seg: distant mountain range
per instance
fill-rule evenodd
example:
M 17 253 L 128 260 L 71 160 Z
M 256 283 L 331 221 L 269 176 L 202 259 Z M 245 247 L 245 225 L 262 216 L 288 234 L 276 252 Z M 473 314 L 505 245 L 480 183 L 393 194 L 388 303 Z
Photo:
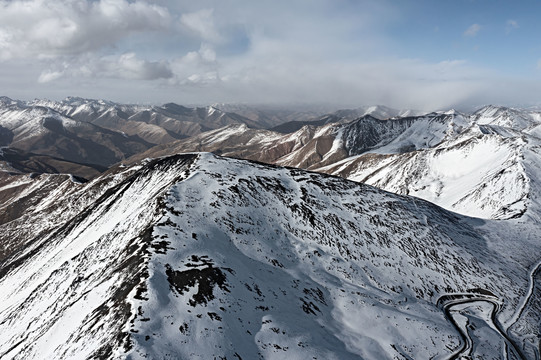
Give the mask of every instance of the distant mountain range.
M 72 167 L 60 167 L 59 172 L 68 169 L 78 175 L 89 175 L 87 171 L 79 172 L 77 164 L 87 164 L 92 167 L 108 167 L 124 159 L 148 149 L 157 144 L 166 143 L 198 134 L 202 132 L 232 124 L 242 123 L 254 127 L 260 127 L 256 122 L 233 113 L 225 113 L 211 106 L 204 108 L 188 108 L 171 103 L 160 106 L 123 105 L 107 101 L 70 98 L 60 102 L 41 100 L 25 102 L 2 97 L 0 101 L 0 146 L 9 147 L 20 153 L 28 153 L 24 158 L 36 154 L 42 155 L 42 161 L 49 162 L 53 160 L 44 160 L 43 155 L 75 163 Z M 18 163 L 13 157 L 9 159 L 0 157 L 8 168 L 23 168 L 26 166 Z
M 218 104 L 213 106 L 190 108 L 171 103 L 160 106 L 148 106 L 120 104 L 104 100 L 95 100 L 69 97 L 62 101 L 37 100 L 31 101 L 20 101 L 0 96 L 0 146 L 9 147 L 20 153 L 34 154 L 51 157 L 74 163 L 69 169 L 81 176 L 77 169 L 80 164 L 86 164 L 90 166 L 107 167 L 155 145 L 165 144 L 229 125 L 243 124 L 253 129 L 274 128 L 283 124 L 283 129 L 302 126 L 310 120 L 316 123 L 323 121 L 332 122 L 351 118 L 360 113 L 394 114 L 398 111 L 382 107 L 372 107 L 354 110 L 343 110 L 331 115 L 322 116 L 318 111 L 302 111 L 267 109 L 262 110 L 245 106 Z M 233 112 L 223 111 L 217 107 L 236 110 L 248 116 L 243 116 Z M 12 168 L 23 168 L 25 165 L 13 163 L 13 158 L 9 162 Z

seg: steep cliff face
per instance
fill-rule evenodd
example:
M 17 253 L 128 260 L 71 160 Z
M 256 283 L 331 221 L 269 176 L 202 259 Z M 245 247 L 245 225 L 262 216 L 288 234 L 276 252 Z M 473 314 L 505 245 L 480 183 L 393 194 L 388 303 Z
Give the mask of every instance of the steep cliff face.
M 519 347 L 517 352 L 533 358 L 535 351 L 529 339 L 538 337 L 535 299 L 528 289 L 537 289 L 530 276 L 541 246 L 535 237 L 539 230 L 533 223 L 482 221 L 456 215 L 424 201 L 388 193 L 372 187 L 330 176 L 219 157 L 211 154 L 189 154 L 144 161 L 130 167 L 118 167 L 84 185 L 56 175 L 20 179 L 20 189 L 11 193 L 7 187 L 0 188 L 6 199 L 10 196 L 29 209 L 23 214 L 15 214 L 1 226 L 1 244 L 9 242 L 0 264 L 0 355 L 4 358 L 203 358 L 355 358 L 378 359 L 399 357 L 424 358 L 449 356 L 460 350 L 464 336 L 443 311 L 438 299 L 467 294 L 502 305 L 492 314 L 500 326 L 514 330 L 508 335 Z M 507 346 L 508 339 L 498 335 L 492 355 L 498 357 Z M 27 224 L 17 232 L 17 224 Z

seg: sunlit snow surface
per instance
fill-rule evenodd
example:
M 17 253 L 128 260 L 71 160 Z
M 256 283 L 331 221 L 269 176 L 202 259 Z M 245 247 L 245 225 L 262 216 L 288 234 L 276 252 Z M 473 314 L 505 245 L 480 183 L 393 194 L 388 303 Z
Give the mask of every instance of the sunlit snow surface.
M 440 132 L 434 126 L 419 120 L 405 132 L 387 145 L 316 170 L 339 175 L 355 181 L 366 183 L 392 192 L 420 197 L 445 208 L 466 215 L 484 218 L 501 219 L 517 218 L 522 216 L 534 218 L 538 222 L 541 209 L 539 198 L 539 180 L 541 176 L 541 139 L 532 135 L 525 130 L 473 123 L 467 128 L 463 118 L 457 117 L 453 121 L 453 127 Z M 427 137 L 439 133 L 437 142 L 423 143 Z M 395 150 L 407 148 L 408 144 L 413 146 L 414 151 L 398 152 Z
M 503 228 L 500 223 L 460 217 L 421 200 L 390 194 L 365 185 L 317 174 L 222 158 L 209 154 L 193 154 L 146 161 L 132 170 L 126 169 L 84 185 L 72 184 L 73 190 L 64 191 L 67 199 L 90 188 L 95 194 L 80 202 L 80 211 L 54 212 L 59 224 L 34 237 L 26 251 L 16 252 L 1 266 L 0 285 L 0 358 L 38 359 L 102 357 L 107 358 L 193 358 L 346 359 L 391 359 L 401 355 L 412 358 L 447 358 L 462 344 L 458 332 L 435 304 L 441 295 L 477 288 L 492 292 L 504 303 L 497 319 L 507 326 L 514 325 L 516 340 L 539 335 L 528 331 L 537 324 L 530 301 L 524 301 L 529 289 L 529 273 L 539 254 L 538 226 L 513 221 Z M 45 206 L 33 214 L 36 223 L 50 216 Z M 99 182 L 107 180 L 109 185 L 99 188 Z M 517 315 L 519 305 L 528 309 Z M 500 349 L 492 356 L 502 356 Z

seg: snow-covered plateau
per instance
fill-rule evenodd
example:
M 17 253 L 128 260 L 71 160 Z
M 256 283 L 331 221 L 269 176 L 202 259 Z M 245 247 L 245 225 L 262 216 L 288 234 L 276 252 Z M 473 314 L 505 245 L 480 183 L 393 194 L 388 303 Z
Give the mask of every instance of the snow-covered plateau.
M 0 338 L 0 359 L 255 359 L 454 359 L 458 358 L 539 359 L 541 302 L 538 266 L 541 252 L 540 223 L 534 219 L 486 220 L 459 215 L 417 198 L 393 194 L 376 188 L 337 177 L 300 170 L 226 158 L 207 153 L 195 153 L 143 160 L 131 166 L 116 166 L 84 185 L 65 175 L 13 175 L 0 178 Z

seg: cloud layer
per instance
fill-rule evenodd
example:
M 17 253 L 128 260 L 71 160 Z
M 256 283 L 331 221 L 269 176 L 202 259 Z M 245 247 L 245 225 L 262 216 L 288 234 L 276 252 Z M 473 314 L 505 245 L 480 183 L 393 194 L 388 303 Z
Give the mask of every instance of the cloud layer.
M 397 23 L 413 26 L 391 0 L 295 0 L 288 2 L 265 0 L 254 2 L 235 0 L 228 1 L 146 0 L 0 0 L 0 76 L 3 80 L 0 91 L 16 97 L 63 97 L 69 95 L 110 98 L 118 101 L 203 103 L 220 102 L 288 103 L 295 102 L 337 104 L 345 106 L 380 103 L 392 106 L 431 109 L 469 103 L 524 97 L 536 87 L 525 80 L 511 78 L 464 59 L 459 52 L 455 58 L 428 59 L 401 55 L 397 49 L 402 45 L 391 32 Z M 475 23 L 465 29 L 455 29 L 457 41 L 476 41 L 489 30 Z M 516 19 L 504 22 L 507 34 L 519 28 Z M 442 23 L 438 32 L 450 31 Z M 29 87 L 38 93 L 28 94 Z M 537 58 L 531 65 L 535 69 Z
M 171 16 L 166 8 L 144 2 L 129 2 L 125 0 L 102 0 L 95 2 L 76 0 L 55 0 L 49 1 L 39 0 L 19 1 L 0 1 L 0 57 L 4 59 L 36 57 L 41 58 L 48 58 L 63 55 L 74 55 L 99 50 L 109 46 L 115 46 L 118 41 L 130 35 L 151 31 L 164 30 L 171 21 Z

